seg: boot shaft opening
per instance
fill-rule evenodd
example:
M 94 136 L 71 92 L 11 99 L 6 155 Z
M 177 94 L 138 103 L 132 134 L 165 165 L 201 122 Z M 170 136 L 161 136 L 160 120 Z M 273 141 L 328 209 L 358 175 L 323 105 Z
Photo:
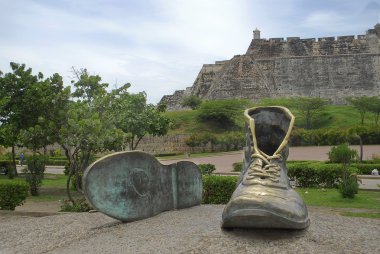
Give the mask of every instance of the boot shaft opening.
M 278 149 L 286 137 L 287 133 L 290 131 L 292 116 L 287 113 L 284 108 L 278 107 L 258 107 L 248 111 L 249 116 L 254 119 L 255 127 L 255 135 L 257 143 L 257 147 L 263 152 L 268 155 L 273 155 Z

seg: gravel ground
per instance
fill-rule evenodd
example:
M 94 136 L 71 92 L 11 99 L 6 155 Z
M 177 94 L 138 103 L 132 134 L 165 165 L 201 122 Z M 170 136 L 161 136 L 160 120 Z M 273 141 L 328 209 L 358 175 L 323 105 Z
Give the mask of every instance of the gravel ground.
M 249 230 L 237 229 L 230 231 L 220 230 L 220 222 L 223 205 L 203 205 L 187 209 L 165 212 L 147 219 L 130 223 L 122 223 L 99 213 L 63 214 L 40 217 L 30 217 L 26 214 L 17 214 L 9 212 L 0 213 L 0 253 L 380 253 L 380 219 L 374 219 L 347 217 L 340 216 L 335 209 L 310 207 L 309 210 L 311 224 L 308 229 L 301 231 L 275 230 Z

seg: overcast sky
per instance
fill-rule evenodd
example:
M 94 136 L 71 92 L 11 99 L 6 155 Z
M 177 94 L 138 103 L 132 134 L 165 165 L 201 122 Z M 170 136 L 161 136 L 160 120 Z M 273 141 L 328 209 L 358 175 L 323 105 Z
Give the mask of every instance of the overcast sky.
M 380 0 L 369 1 L 365 0 L 123 0 L 0 0 L 0 71 L 10 72 L 9 62 L 24 63 L 36 73 L 40 71 L 47 76 L 57 72 L 63 76 L 66 84 L 70 83 L 71 67 L 87 68 L 91 74 L 98 74 L 109 84 L 110 89 L 128 82 L 132 84 L 131 92 L 146 91 L 149 103 L 157 103 L 165 95 L 192 85 L 203 64 L 229 59 L 238 54 L 244 54 L 252 38 L 252 32 L 257 26 L 263 38 L 298 36 L 302 38 L 363 34 L 380 21 Z

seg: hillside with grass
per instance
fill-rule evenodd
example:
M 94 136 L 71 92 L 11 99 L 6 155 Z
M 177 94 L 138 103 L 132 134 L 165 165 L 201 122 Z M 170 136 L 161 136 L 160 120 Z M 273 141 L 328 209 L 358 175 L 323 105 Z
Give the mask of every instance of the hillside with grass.
M 352 106 L 346 105 L 328 105 L 314 118 L 312 129 L 337 129 L 341 128 L 345 129 L 347 128 L 361 125 L 359 112 Z M 199 111 L 198 109 L 194 110 L 170 111 L 164 114 L 173 122 L 172 127 L 169 131 L 169 134 L 189 134 L 197 132 L 203 132 L 222 133 L 227 130 L 222 126 L 211 121 L 207 122 L 200 121 L 198 117 Z M 234 129 L 243 130 L 244 126 L 243 109 L 240 110 L 236 110 L 235 115 L 235 124 Z M 304 120 L 297 110 L 293 109 L 292 112 L 296 118 L 296 127 L 300 128 L 304 128 Z M 364 123 L 366 125 L 374 125 L 373 115 L 367 112 Z M 255 106 L 253 103 L 251 106 Z
M 380 129 L 376 122 L 376 114 L 369 111 L 361 114 L 357 107 L 350 105 L 330 105 L 326 100 L 319 98 L 301 98 L 272 99 L 263 99 L 261 104 L 254 104 L 246 100 L 234 100 L 234 99 L 214 101 L 205 101 L 193 110 L 173 111 L 164 113 L 172 123 L 168 135 L 183 134 L 190 134 L 191 138 L 188 140 L 187 145 L 192 146 L 198 146 L 210 142 L 217 144 L 223 144 L 227 146 L 224 150 L 228 150 L 232 147 L 241 147 L 244 143 L 244 120 L 243 113 L 245 109 L 257 106 L 268 106 L 279 105 L 288 107 L 296 118 L 295 127 L 292 133 L 291 144 L 295 146 L 314 145 L 336 145 L 341 143 L 360 144 L 380 144 Z M 363 125 L 361 122 L 364 116 Z

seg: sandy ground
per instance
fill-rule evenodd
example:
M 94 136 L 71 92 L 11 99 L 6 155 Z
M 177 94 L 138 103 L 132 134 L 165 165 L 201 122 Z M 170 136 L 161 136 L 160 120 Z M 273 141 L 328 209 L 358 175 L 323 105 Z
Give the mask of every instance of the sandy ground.
M 373 219 L 346 217 L 339 215 L 339 211 L 333 209 L 309 208 L 311 224 L 308 229 L 300 231 L 278 230 L 249 230 L 237 229 L 230 231 L 225 231 L 220 228 L 221 216 L 224 205 L 203 205 L 187 209 L 165 212 L 147 219 L 129 223 L 123 223 L 99 213 L 64 214 L 40 217 L 16 216 L 10 216 L 5 213 L 0 213 L 0 253 L 4 254 L 19 253 L 182 253 L 380 253 L 380 219 Z

